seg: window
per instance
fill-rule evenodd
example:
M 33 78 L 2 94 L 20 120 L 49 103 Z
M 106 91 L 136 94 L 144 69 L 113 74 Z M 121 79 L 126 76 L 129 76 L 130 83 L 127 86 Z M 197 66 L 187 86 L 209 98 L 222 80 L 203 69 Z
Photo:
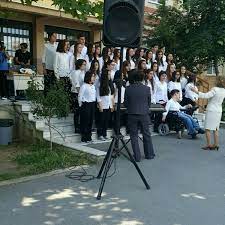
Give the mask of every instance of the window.
M 64 28 L 57 27 L 51 26 L 45 26 L 45 29 L 44 36 L 46 43 L 48 40 L 48 34 L 54 32 L 57 34 L 57 41 L 67 39 L 70 43 L 71 45 L 75 43 L 77 40 L 77 35 L 80 33 L 84 34 L 86 38 L 86 42 L 89 42 L 90 40 L 90 33 L 86 31 L 77 30 Z
M 213 63 L 212 61 L 211 65 L 208 66 L 207 71 L 207 75 L 216 75 L 215 68 Z
M 9 20 L 4 19 L 0 19 L 0 41 L 3 41 L 5 45 L 6 49 L 10 56 L 15 56 L 15 51 L 20 48 L 20 44 L 23 43 L 27 43 L 28 45 L 28 52 L 29 50 L 32 54 L 32 24 L 30 23 L 20 22 Z

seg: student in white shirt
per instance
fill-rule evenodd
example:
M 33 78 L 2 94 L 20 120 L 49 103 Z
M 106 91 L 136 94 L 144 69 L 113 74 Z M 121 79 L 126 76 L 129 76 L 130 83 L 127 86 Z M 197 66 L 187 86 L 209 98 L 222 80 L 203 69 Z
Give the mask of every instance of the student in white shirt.
M 158 81 L 159 83 L 159 75 L 158 70 L 158 66 L 157 62 L 155 62 L 152 64 L 152 68 L 151 68 L 153 71 L 153 78 L 155 85 Z
M 180 97 L 180 91 L 178 90 L 173 90 L 171 93 L 171 98 L 167 103 L 165 108 L 166 112 L 163 113 L 163 116 L 162 121 L 165 122 L 167 116 L 169 112 L 170 112 L 178 116 L 184 123 L 188 131 L 188 134 L 192 136 L 192 138 L 196 138 L 197 133 L 204 134 L 204 130 L 203 130 L 200 128 L 198 123 L 189 115 L 184 112 L 180 111 L 183 109 L 191 108 L 193 106 L 189 105 L 185 106 L 181 106 L 178 101 L 179 101 Z
M 100 69 L 101 72 L 103 68 L 108 61 L 111 60 L 110 57 L 111 53 L 111 49 L 108 47 L 104 47 L 102 51 L 102 55 L 99 59 Z
M 66 53 L 68 54 L 69 62 L 69 66 L 71 73 L 74 69 L 73 58 L 73 53 L 69 51 L 70 49 L 70 43 L 67 39 L 66 43 L 67 45 L 67 49 Z
M 163 61 L 166 61 L 167 58 L 165 54 L 166 51 L 165 46 L 162 46 L 162 48 L 161 46 L 159 50 L 163 52 Z
M 114 80 L 115 73 L 114 68 L 115 65 L 113 61 L 111 60 L 107 60 L 109 61 L 105 62 L 103 69 L 103 70 L 106 69 L 108 70 L 112 81 Z
M 194 87 L 197 92 L 198 90 L 198 89 L 196 85 L 196 76 L 197 75 L 193 74 L 189 76 L 188 80 L 188 84 L 186 85 L 185 92 L 185 97 L 182 103 L 182 105 L 191 104 L 192 106 L 196 106 L 198 98 L 198 94 L 197 94 L 191 90 L 193 89 Z
M 136 48 L 135 54 L 133 59 L 136 65 L 136 68 L 140 60 L 144 59 L 144 56 L 145 52 L 143 48 L 138 48 L 137 50 Z
M 96 90 L 94 85 L 95 79 L 95 75 L 91 71 L 87 71 L 85 75 L 84 82 L 80 89 L 78 98 L 80 109 L 80 124 L 81 138 L 81 142 L 91 142 L 92 140 L 92 126 L 94 118 L 95 109 L 96 103 Z
M 156 60 L 158 64 L 159 68 L 158 70 L 160 71 L 158 72 L 165 71 L 167 70 L 167 67 L 168 63 L 164 61 L 163 60 L 163 52 L 162 51 L 158 51 L 156 56 Z
M 173 54 L 169 53 L 166 58 L 167 65 L 168 64 L 174 64 L 175 66 Z
M 49 34 L 49 42 L 44 45 L 44 50 L 42 58 L 43 71 L 44 77 L 44 86 L 45 92 L 49 89 L 51 85 L 55 83 L 56 78 L 54 73 L 54 69 L 53 67 L 56 51 L 57 47 L 57 43 L 56 42 L 57 36 L 55 32 Z
M 137 68 L 138 70 L 144 72 L 145 71 L 147 67 L 146 66 L 146 60 L 144 59 L 140 59 L 142 60 L 139 60 Z
M 78 34 L 77 40 L 78 39 L 77 43 L 81 44 L 81 48 L 82 48 L 81 50 L 81 54 L 83 58 L 84 59 L 87 54 L 87 47 L 85 46 L 86 40 L 85 36 L 82 34 Z M 75 45 L 72 45 L 70 49 L 70 51 L 74 54 L 76 47 L 75 49 Z
M 99 61 L 95 59 L 91 62 L 91 64 L 90 71 L 95 74 L 95 82 L 94 84 L 96 88 L 96 91 L 98 87 L 99 89 L 100 77 L 100 70 Z
M 186 85 L 187 85 L 188 80 L 187 79 L 188 75 L 187 77 L 186 71 L 186 67 L 185 66 L 181 66 L 180 72 L 181 76 L 180 79 L 181 87 L 184 95 Z
M 75 69 L 75 65 L 77 60 L 80 59 L 84 59 L 85 61 L 85 58 L 82 54 L 82 46 L 81 44 L 77 42 L 74 46 L 74 52 L 73 57 L 71 57 L 72 62 L 70 62 L 70 64 L 74 65 L 73 71 Z
M 71 77 L 70 77 L 72 85 L 71 92 L 73 107 L 74 117 L 74 121 L 75 133 L 79 133 L 80 131 L 79 116 L 80 118 L 80 110 L 78 100 L 78 94 L 81 86 L 83 85 L 84 81 L 85 71 L 86 65 L 86 61 L 82 59 L 78 59 L 76 63 L 76 70 L 75 70 L 71 73 Z
M 54 61 L 53 67 L 54 69 L 54 73 L 57 79 L 62 79 L 64 80 L 69 79 L 70 73 L 69 60 L 69 56 L 67 53 L 67 44 L 66 40 L 60 40 L 58 44 Z
M 166 79 L 167 81 L 167 76 L 165 71 L 161 71 L 159 74 L 159 82 L 157 82 L 155 88 L 156 86 L 156 103 L 158 103 L 164 105 L 167 103 L 168 99 L 168 91 L 167 84 Z
M 149 87 L 150 87 L 151 98 L 151 102 L 152 104 L 156 104 L 156 91 L 155 93 L 156 89 L 155 84 L 153 77 L 153 70 L 149 69 L 148 68 L 145 72 L 145 77 L 144 84 Z
M 116 48 L 115 47 L 113 60 L 115 64 L 114 69 L 115 72 L 119 70 L 120 70 L 120 49 Z
M 153 62 L 153 54 L 151 50 L 147 50 L 146 55 L 145 53 L 146 67 L 147 69 L 151 69 Z
M 182 101 L 182 90 L 180 80 L 180 73 L 181 72 L 177 71 L 173 73 L 171 81 L 168 83 L 168 90 L 170 94 L 172 90 L 179 90 L 180 92 L 180 101 Z
M 135 69 L 135 63 L 133 59 L 135 52 L 134 54 L 134 49 L 130 48 L 128 48 L 126 52 L 126 61 L 130 61 L 129 62 L 131 66 L 131 70 Z
M 156 44 L 152 46 L 153 58 L 153 62 L 156 61 L 156 56 L 159 49 L 159 46 Z
M 101 47 L 99 45 L 95 45 L 94 59 L 99 60 L 101 56 Z
M 113 96 L 114 94 L 114 90 L 113 81 L 112 81 L 108 70 L 103 70 L 100 80 L 100 85 L 98 89 L 97 90 L 97 98 L 99 113 L 99 122 L 97 131 L 99 140 L 103 140 L 101 141 L 107 140 L 107 132 L 110 116 L 111 112 L 115 111 L 114 110 L 114 100 Z
M 168 64 L 166 72 L 167 74 L 167 82 L 171 81 L 173 73 L 177 70 L 176 69 L 175 64 Z

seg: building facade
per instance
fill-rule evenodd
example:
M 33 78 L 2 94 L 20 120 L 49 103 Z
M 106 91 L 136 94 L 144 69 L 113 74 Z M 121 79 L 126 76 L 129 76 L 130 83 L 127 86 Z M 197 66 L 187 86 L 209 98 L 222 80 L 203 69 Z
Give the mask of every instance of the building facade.
M 93 17 L 89 17 L 84 23 L 76 19 L 53 6 L 51 0 L 38 1 L 30 6 L 21 4 L 21 0 L 13 0 L 9 1 L 1 0 L 0 5 L 0 11 L 7 13 L 0 14 L 0 41 L 4 42 L 9 53 L 12 57 L 15 55 L 15 51 L 19 48 L 19 44 L 24 42 L 28 44 L 29 51 L 32 53 L 33 59 L 33 64 L 37 66 L 37 70 L 39 74 L 42 74 L 42 57 L 44 44 L 47 40 L 48 33 L 53 32 L 57 33 L 57 39 L 68 39 L 72 45 L 77 40 L 77 34 L 81 32 L 85 34 L 87 41 L 96 43 L 101 41 L 101 31 L 102 29 L 100 21 Z

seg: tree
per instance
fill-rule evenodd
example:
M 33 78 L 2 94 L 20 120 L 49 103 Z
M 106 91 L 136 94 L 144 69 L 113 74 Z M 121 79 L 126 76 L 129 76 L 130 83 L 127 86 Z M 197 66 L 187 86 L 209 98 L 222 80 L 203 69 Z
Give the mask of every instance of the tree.
M 198 68 L 206 69 L 213 63 L 217 75 L 219 74 L 218 67 L 219 65 L 223 65 L 225 60 L 225 1 L 197 0 L 187 0 L 181 9 L 166 6 L 165 1 L 163 1 L 156 13 L 151 16 L 152 22 L 152 26 L 154 27 L 153 38 L 148 42 L 159 41 L 160 44 L 165 45 L 170 52 L 175 53 L 178 61 L 186 64 L 192 68 L 198 66 Z
M 67 13 L 72 15 L 72 16 L 81 20 L 85 20 L 88 16 L 93 16 L 101 20 L 103 16 L 103 1 L 101 0 L 92 1 L 86 0 L 52 0 L 54 6 L 58 7 L 60 11 L 61 10 L 64 10 L 66 14 Z M 20 0 L 22 4 L 27 5 L 31 5 L 32 3 L 40 1 L 41 0 Z M 11 0 L 7 0 L 9 1 Z
M 60 81 L 56 81 L 56 83 L 49 88 L 47 94 L 40 90 L 43 89 L 43 84 L 41 84 L 33 80 L 29 83 L 26 93 L 28 99 L 31 103 L 31 111 L 37 118 L 41 118 L 47 121 L 47 125 L 49 129 L 50 137 L 50 145 L 51 151 L 53 147 L 52 140 L 52 129 L 55 129 L 54 128 L 51 123 L 52 118 L 55 117 L 59 118 L 66 117 L 68 114 L 70 109 L 69 96 L 65 90 L 64 87 L 63 83 Z

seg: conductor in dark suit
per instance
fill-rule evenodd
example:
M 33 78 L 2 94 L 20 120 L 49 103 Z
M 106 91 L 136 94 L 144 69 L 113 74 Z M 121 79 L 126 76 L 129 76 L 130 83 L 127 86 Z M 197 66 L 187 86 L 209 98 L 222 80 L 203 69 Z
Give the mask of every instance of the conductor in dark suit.
M 143 136 L 144 153 L 146 159 L 153 159 L 155 156 L 151 136 L 149 128 L 150 119 L 149 114 L 149 108 L 151 104 L 150 88 L 142 84 L 144 77 L 144 73 L 140 71 L 134 70 L 130 72 L 129 77 L 132 81 L 130 86 L 126 88 L 125 95 L 124 104 L 127 109 L 128 113 L 128 125 L 130 133 L 131 142 L 134 154 L 134 157 L 137 162 L 141 162 L 141 154 L 138 141 L 138 129 L 140 125 Z

